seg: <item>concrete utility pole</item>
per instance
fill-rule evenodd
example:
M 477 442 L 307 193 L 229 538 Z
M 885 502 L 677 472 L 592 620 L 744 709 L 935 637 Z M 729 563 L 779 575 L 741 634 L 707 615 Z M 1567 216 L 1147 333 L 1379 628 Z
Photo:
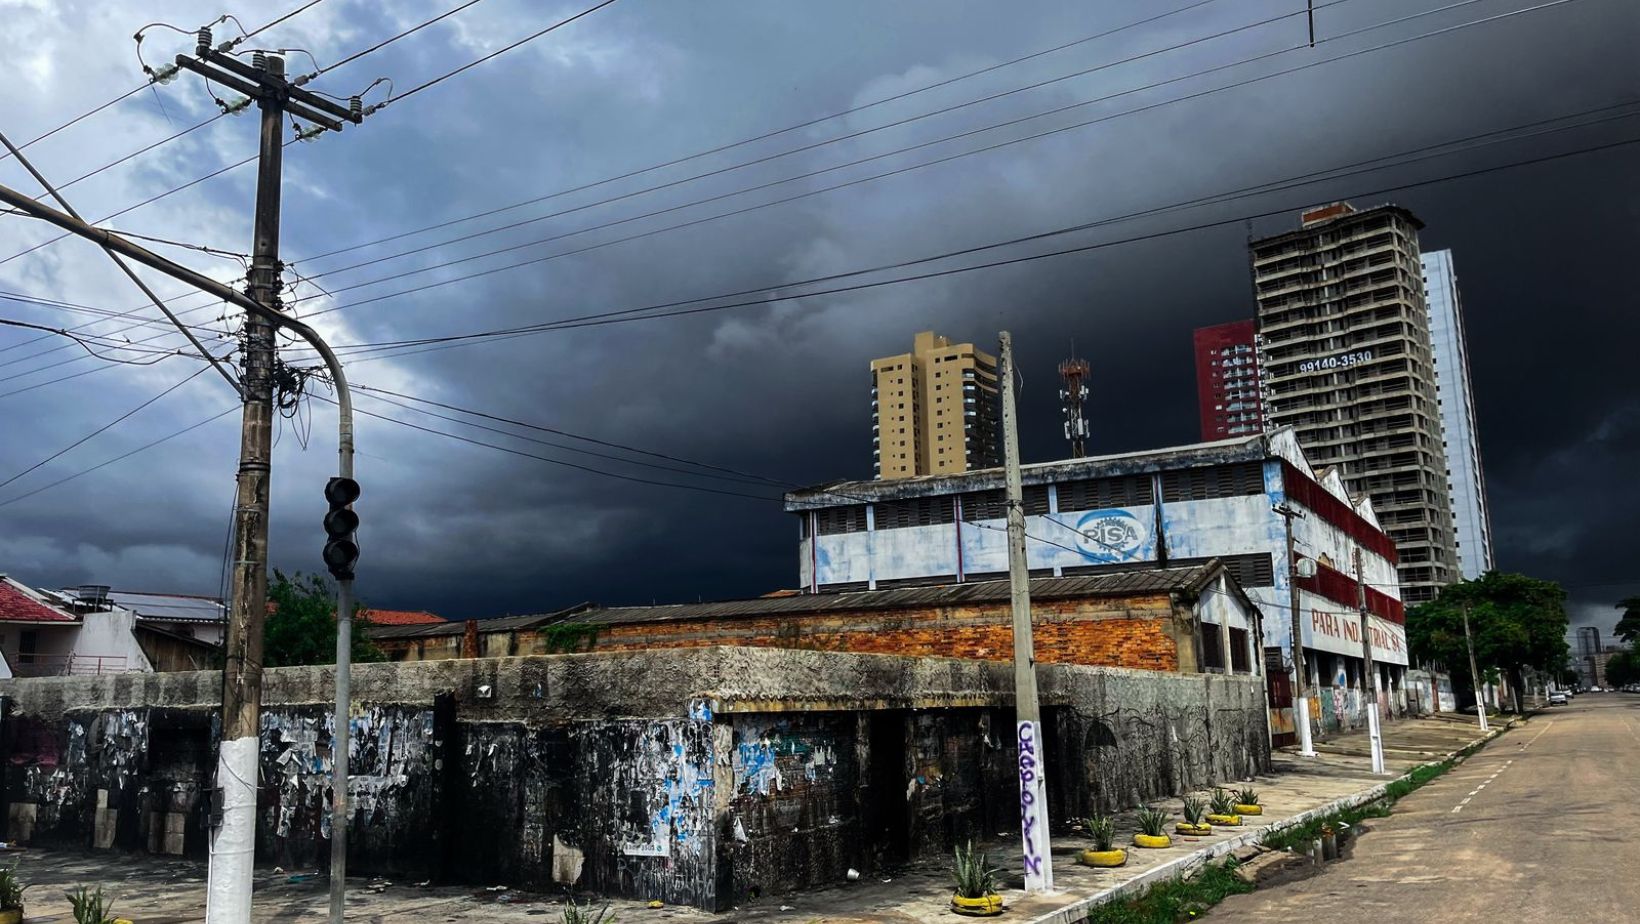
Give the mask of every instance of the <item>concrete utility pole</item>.
M 1289 586 L 1290 636 L 1293 667 L 1293 702 L 1301 756 L 1312 757 L 1317 756 L 1313 746 L 1305 663 L 1302 644 L 1300 593 L 1297 582 L 1299 575 L 1293 520 L 1305 515 L 1286 504 L 1273 507 L 1276 513 L 1284 518 Z
M 1368 723 L 1372 769 L 1373 774 L 1381 774 L 1385 772 L 1381 727 L 1378 702 L 1376 669 L 1372 655 L 1370 616 L 1363 573 L 1363 554 L 1358 546 L 1354 551 L 1354 562 L 1357 579 L 1363 666 L 1362 680 Z
M 260 148 L 248 296 L 266 310 L 247 316 L 242 387 L 244 406 L 235 510 L 230 604 L 225 649 L 221 736 L 216 782 L 221 801 L 220 824 L 212 831 L 206 914 L 207 924 L 239 924 L 250 920 L 262 683 L 263 622 L 266 614 L 269 496 L 275 357 L 274 328 L 282 319 L 282 265 L 279 256 L 283 129 L 288 112 L 325 129 L 340 131 L 343 121 L 362 122 L 362 108 L 357 96 L 343 107 L 286 81 L 284 58 L 255 51 L 252 65 L 212 48 L 210 29 L 200 29 L 194 57 L 177 55 L 175 64 L 254 99 L 260 110 Z M 345 885 L 350 647 L 352 608 L 352 560 L 338 567 L 327 544 L 326 559 L 338 581 L 337 702 L 332 742 L 331 921 L 340 922 Z M 346 482 L 342 493 L 357 495 L 349 453 L 344 455 L 338 480 Z M 356 553 L 349 528 L 345 537 Z
M 1480 730 L 1484 732 L 1489 730 L 1484 692 L 1481 677 L 1478 670 L 1474 644 L 1470 626 L 1469 613 L 1470 607 L 1468 603 L 1463 603 L 1461 610 L 1473 686 L 1476 693 L 1477 709 Z
M 1044 750 L 1036 678 L 1017 422 L 1014 392 L 1014 365 L 1010 332 L 999 333 L 999 380 L 1002 408 L 1005 491 L 1014 649 L 1017 761 L 1019 779 L 1025 889 L 1032 893 L 1052 892 L 1053 885 L 1045 779 Z

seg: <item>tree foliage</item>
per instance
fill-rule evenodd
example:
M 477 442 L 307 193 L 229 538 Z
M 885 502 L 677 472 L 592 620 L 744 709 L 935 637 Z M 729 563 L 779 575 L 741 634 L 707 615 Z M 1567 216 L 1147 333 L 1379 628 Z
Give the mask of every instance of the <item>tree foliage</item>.
M 1613 655 L 1607 663 L 1605 672 L 1608 683 L 1614 687 L 1621 687 L 1640 682 L 1640 654 L 1635 651 L 1625 651 Z
M 1614 634 L 1629 644 L 1633 645 L 1640 641 L 1640 597 L 1629 597 L 1617 604 L 1617 608 L 1624 611 L 1614 630 Z
M 268 590 L 269 612 L 264 628 L 263 664 L 269 667 L 334 664 L 337 634 L 335 617 L 335 587 L 327 577 L 298 573 L 290 576 L 276 570 Z M 353 663 L 385 661 L 385 655 L 362 631 L 368 623 L 368 611 L 355 602 L 351 651 Z
M 1463 610 L 1467 604 L 1477 660 L 1483 672 L 1494 666 L 1517 677 L 1524 667 L 1554 674 L 1568 667 L 1569 649 L 1565 639 L 1569 621 L 1565 606 L 1566 594 L 1560 584 L 1511 573 L 1493 571 L 1476 580 L 1446 586 L 1434 600 L 1411 609 L 1407 615 L 1407 634 L 1412 656 L 1419 661 L 1436 661 L 1467 683 L 1469 679 L 1469 661 L 1463 625 Z

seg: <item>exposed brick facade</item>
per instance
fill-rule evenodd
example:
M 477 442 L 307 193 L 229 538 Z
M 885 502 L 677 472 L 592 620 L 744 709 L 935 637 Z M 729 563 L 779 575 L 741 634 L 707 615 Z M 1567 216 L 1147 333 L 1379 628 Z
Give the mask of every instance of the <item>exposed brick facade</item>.
M 544 654 L 567 641 L 573 649 L 607 651 L 733 645 L 1008 661 L 1012 656 L 1011 610 L 1005 602 L 972 605 L 717 619 L 660 619 L 603 624 L 589 623 L 581 635 L 567 636 L 551 627 L 483 633 L 480 648 L 484 656 Z M 1040 662 L 1191 672 L 1199 670 L 1199 629 L 1190 606 L 1162 595 L 1034 601 L 1034 645 Z M 423 660 L 458 656 L 460 636 L 442 636 L 413 640 L 382 639 L 378 642 L 396 660 Z

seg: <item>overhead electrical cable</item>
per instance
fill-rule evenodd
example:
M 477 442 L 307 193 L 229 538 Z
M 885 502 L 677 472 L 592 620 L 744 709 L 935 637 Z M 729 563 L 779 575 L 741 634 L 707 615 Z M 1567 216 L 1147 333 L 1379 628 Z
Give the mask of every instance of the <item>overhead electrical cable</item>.
M 163 443 L 181 436 L 240 410 L 240 406 L 236 403 L 213 416 L 171 433 L 110 459 L 19 495 L 0 501 L 0 507 L 4 507 L 99 470 L 109 465 L 115 464 Z

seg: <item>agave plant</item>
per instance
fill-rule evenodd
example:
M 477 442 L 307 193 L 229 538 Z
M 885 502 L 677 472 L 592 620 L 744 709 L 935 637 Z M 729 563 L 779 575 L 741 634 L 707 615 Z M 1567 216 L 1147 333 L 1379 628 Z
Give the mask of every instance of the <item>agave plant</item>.
M 1200 825 L 1207 808 L 1205 800 L 1195 796 L 1186 796 L 1183 800 L 1182 814 L 1186 822 L 1192 826 Z
M 1228 791 L 1216 786 L 1210 800 L 1210 804 L 1213 814 L 1228 815 L 1234 814 L 1234 799 Z
M 988 857 L 985 853 L 975 854 L 971 840 L 966 846 L 958 845 L 954 851 L 955 861 L 952 874 L 957 894 L 962 898 L 978 899 L 996 893 L 997 879 L 1003 870 L 989 866 Z
M 1094 849 L 1103 852 L 1112 850 L 1115 836 L 1115 821 L 1111 816 L 1103 814 L 1096 814 L 1083 820 L 1083 826 L 1094 843 Z
M 1155 837 L 1165 835 L 1165 829 L 1168 819 L 1168 815 L 1166 811 L 1150 806 L 1142 806 L 1136 815 L 1142 832 L 1147 835 Z
M 0 910 L 23 909 L 23 891 L 28 887 L 22 884 L 16 873 L 17 867 L 15 863 L 11 866 L 0 867 Z
M 1235 800 L 1237 804 L 1248 805 L 1259 805 L 1260 794 L 1256 789 L 1249 787 L 1243 787 L 1238 790 L 1236 794 Z
M 584 905 L 578 903 L 570 896 L 561 915 L 562 924 L 613 924 L 615 916 L 610 910 L 607 904 L 601 909 L 594 911 L 590 902 Z
M 69 901 L 76 924 L 114 924 L 115 918 L 111 915 L 112 903 L 104 894 L 100 885 L 93 891 L 88 891 L 83 885 L 72 891 L 64 894 Z

